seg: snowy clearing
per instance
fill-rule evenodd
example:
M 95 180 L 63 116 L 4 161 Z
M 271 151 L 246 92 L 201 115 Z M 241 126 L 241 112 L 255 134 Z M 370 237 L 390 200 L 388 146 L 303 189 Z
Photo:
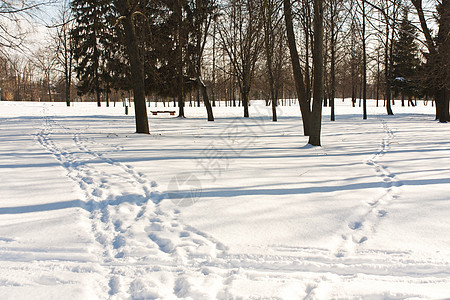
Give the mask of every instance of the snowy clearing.
M 421 103 L 413 108 L 394 107 L 395 116 L 387 117 L 383 107 L 376 108 L 370 103 L 368 120 L 362 121 L 361 110 L 338 100 L 335 123 L 324 115 L 322 148 L 306 147 L 307 138 L 303 136 L 298 106 L 279 107 L 279 123 L 270 122 L 270 109 L 260 105 L 251 105 L 250 120 L 241 119 L 242 108 L 218 107 L 214 109 L 216 121 L 207 123 L 205 108 L 186 107 L 186 120 L 167 115 L 149 116 L 151 136 L 134 134 L 134 116 L 123 116 L 124 107 L 97 108 L 94 103 L 76 103 L 68 109 L 63 103 L 0 102 L 0 299 L 356 299 L 450 299 L 450 144 L 449 125 L 433 121 L 434 108 Z

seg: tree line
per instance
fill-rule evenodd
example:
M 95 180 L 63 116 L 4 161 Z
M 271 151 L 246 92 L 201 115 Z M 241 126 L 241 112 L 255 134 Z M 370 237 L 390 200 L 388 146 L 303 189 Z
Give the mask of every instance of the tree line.
M 448 0 L 441 0 L 431 4 L 420 0 L 151 0 L 73 0 L 62 5 L 50 40 L 41 52 L 41 59 L 33 58 L 33 66 L 43 73 L 32 82 L 47 91 L 49 101 L 57 85 L 68 106 L 75 96 L 93 99 L 99 104 L 132 95 L 136 116 L 136 132 L 149 133 L 146 103 L 150 99 L 170 99 L 177 104 L 179 117 L 184 117 L 184 106 L 187 99 L 194 97 L 198 105 L 203 102 L 209 122 L 214 120 L 213 108 L 217 101 L 228 100 L 228 105 L 242 104 L 244 117 L 249 117 L 250 99 L 266 99 L 266 103 L 272 106 L 272 120 L 277 121 L 277 107 L 279 99 L 294 96 L 298 99 L 303 122 L 303 131 L 313 145 L 320 145 L 320 127 L 323 106 L 331 106 L 331 120 L 335 119 L 334 103 L 338 97 L 351 97 L 354 107 L 359 98 L 363 117 L 367 119 L 367 99 L 375 99 L 385 106 L 387 114 L 393 114 L 392 105 L 394 99 L 400 99 L 402 105 L 415 105 L 415 99 L 431 99 L 436 103 L 436 118 L 441 122 L 449 122 L 449 25 L 450 5 Z M 15 88 L 15 100 L 25 73 L 14 69 L 14 60 L 5 54 L 4 49 L 15 47 L 14 39 L 0 31 L 1 41 L 10 39 L 11 43 L 2 43 L 1 61 L 2 96 Z M 0 13 L 0 26 L 3 16 L 16 16 L 19 12 L 10 7 Z M 11 88 L 5 84 L 14 79 L 17 83 Z M 24 94 L 32 89 L 22 88 Z

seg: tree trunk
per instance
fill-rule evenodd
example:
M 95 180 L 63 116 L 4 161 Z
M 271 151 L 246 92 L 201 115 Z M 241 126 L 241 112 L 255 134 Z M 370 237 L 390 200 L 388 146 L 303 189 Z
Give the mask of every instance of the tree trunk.
M 181 0 L 177 0 L 176 8 L 177 22 L 178 22 L 177 27 L 177 64 L 178 87 L 177 96 L 179 111 L 178 118 L 185 118 L 184 111 L 184 85 L 183 62 L 183 46 L 182 29 L 183 31 L 182 24 L 182 7 Z
M 316 146 L 321 146 L 320 136 L 321 132 L 322 104 L 324 90 L 323 81 L 323 0 L 314 0 L 314 47 L 313 58 L 314 72 L 313 95 L 313 106 L 311 120 L 311 130 L 309 140 L 309 144 Z
M 276 122 L 277 120 L 277 111 L 276 109 L 277 105 L 277 101 L 274 97 L 274 100 L 272 100 L 272 121 Z
M 443 88 L 439 90 L 438 90 L 436 98 L 436 104 L 437 116 L 438 120 L 442 123 L 446 123 L 450 121 L 449 108 L 449 92 L 447 89 Z
M 363 15 L 362 33 L 363 53 L 363 119 L 367 119 L 367 65 L 366 44 L 366 19 L 365 4 L 365 0 L 362 1 Z
M 71 84 L 72 64 L 72 59 L 69 59 L 67 56 L 72 54 L 67 51 L 65 51 L 64 62 L 64 67 L 65 75 L 64 73 L 65 90 L 66 96 L 65 94 L 66 106 L 70 107 L 71 96 L 70 94 L 71 88 Z
M 391 101 L 390 78 L 390 74 L 389 53 L 389 25 L 387 22 L 386 27 L 386 32 L 385 53 L 385 82 L 386 106 L 387 114 L 389 115 L 393 115 L 393 112 L 391 106 Z
M 97 104 L 98 107 L 101 107 L 101 101 L 100 94 L 101 92 L 99 79 L 98 68 L 99 70 L 98 62 L 95 62 L 95 76 L 94 81 L 95 79 L 95 89 Z M 94 51 L 98 51 L 96 47 L 94 50 Z
M 299 57 L 296 44 L 294 31 L 293 27 L 292 16 L 292 10 L 290 0 L 283 0 L 285 21 L 288 40 L 288 44 L 290 52 L 291 59 L 297 95 L 302 116 L 304 135 L 306 136 L 310 135 L 311 119 L 311 113 L 309 101 L 306 97 L 305 88 L 302 71 L 301 72 Z
M 310 35 L 308 31 L 306 29 L 305 34 L 305 76 L 306 100 L 308 104 L 308 109 L 311 110 L 311 84 L 310 65 L 309 61 L 310 53 L 309 55 L 310 47 Z M 306 14 L 307 29 L 310 27 L 309 20 L 310 14 Z M 309 11 L 309 4 L 305 3 L 308 7 L 308 13 Z
M 128 14 L 124 19 L 123 23 L 125 32 L 126 48 L 130 61 L 132 85 L 134 97 L 136 132 L 139 133 L 149 134 L 149 129 L 147 113 L 145 102 L 145 94 L 144 71 L 143 63 L 140 56 L 135 29 L 132 18 L 133 14 Z
M 335 11 L 334 11 L 336 3 L 333 0 L 330 4 L 331 25 L 331 42 L 330 40 L 331 48 L 331 64 L 330 68 L 331 76 L 331 89 L 330 102 L 331 112 L 330 119 L 331 121 L 335 121 L 335 106 L 336 82 L 335 65 L 336 57 L 335 59 L 336 53 L 336 45 L 335 18 Z
M 51 93 L 51 87 L 50 80 L 50 76 L 48 76 L 47 79 L 47 86 L 49 97 L 49 102 L 53 102 L 53 99 Z
M 201 89 L 202 93 L 203 100 L 207 111 L 207 115 L 208 121 L 214 121 L 214 119 L 212 107 L 208 97 L 207 88 L 199 75 L 197 79 L 199 89 Z
M 248 106 L 249 98 L 249 91 L 250 89 L 245 86 L 244 86 L 241 94 L 242 100 L 242 104 L 244 108 L 244 117 L 248 118 L 249 116 L 249 104 Z

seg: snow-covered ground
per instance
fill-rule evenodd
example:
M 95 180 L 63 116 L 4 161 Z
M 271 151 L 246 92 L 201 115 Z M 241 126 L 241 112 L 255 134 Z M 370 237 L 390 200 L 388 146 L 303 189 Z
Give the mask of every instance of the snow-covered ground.
M 186 108 L 187 120 L 166 115 L 150 116 L 151 135 L 134 134 L 134 117 L 123 115 L 123 107 L 97 108 L 94 103 L 65 107 L 63 103 L 0 103 L 0 299 L 378 299 L 444 299 L 450 297 L 450 126 L 433 121 L 434 108 L 421 103 L 415 108 L 394 107 L 395 116 L 387 117 L 382 107 L 376 108 L 370 103 L 368 120 L 362 121 L 361 108 L 337 101 L 337 122 L 330 122 L 325 108 L 321 148 L 306 147 L 307 138 L 303 136 L 298 106 L 279 108 L 280 122 L 271 122 L 270 109 L 258 104 L 251 106 L 251 119 L 240 118 L 242 108 L 215 107 L 216 122 L 206 122 L 204 108 Z

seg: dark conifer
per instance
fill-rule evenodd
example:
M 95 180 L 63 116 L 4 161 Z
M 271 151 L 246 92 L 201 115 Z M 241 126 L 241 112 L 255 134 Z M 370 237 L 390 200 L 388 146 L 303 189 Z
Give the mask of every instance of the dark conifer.
M 102 83 L 106 74 L 104 67 L 107 61 L 106 54 L 111 52 L 104 49 L 110 49 L 111 31 L 112 24 L 108 21 L 107 17 L 111 15 L 111 4 L 109 0 L 73 0 L 71 3 L 76 23 L 71 33 L 74 44 L 74 58 L 76 62 L 75 71 L 79 80 L 79 94 L 85 94 L 92 93 L 96 95 L 98 106 L 101 106 L 101 102 Z
M 420 61 L 418 58 L 418 46 L 416 42 L 416 29 L 408 18 L 408 10 L 405 8 L 399 30 L 398 37 L 393 43 L 393 57 L 392 84 L 395 94 L 402 93 L 402 98 L 405 96 L 411 98 L 413 94 L 417 93 L 417 72 Z

